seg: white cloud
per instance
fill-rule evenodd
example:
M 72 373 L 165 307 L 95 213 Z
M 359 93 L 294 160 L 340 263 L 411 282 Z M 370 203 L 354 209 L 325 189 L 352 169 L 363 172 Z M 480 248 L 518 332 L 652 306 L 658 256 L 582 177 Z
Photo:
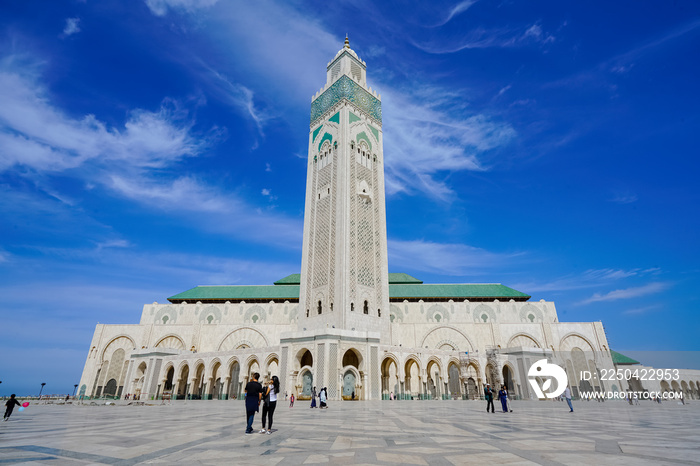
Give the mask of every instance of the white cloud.
M 524 253 L 496 253 L 463 244 L 438 243 L 421 240 L 404 241 L 400 240 L 388 240 L 388 261 L 391 270 L 418 270 L 454 276 L 481 273 L 485 270 L 502 267 L 508 264 L 512 265 L 517 258 L 522 257 Z
M 167 13 L 169 9 L 188 12 L 189 13 L 195 12 L 197 10 L 210 7 L 217 3 L 218 0 L 145 0 L 146 5 L 148 6 L 152 13 L 158 16 L 163 16 Z
M 631 299 L 661 292 L 669 288 L 672 284 L 664 282 L 653 282 L 640 287 L 636 287 L 614 290 L 604 294 L 596 293 L 588 299 L 582 301 L 578 304 L 582 305 L 597 302 L 613 301 L 623 299 Z
M 271 190 L 266 188 L 263 188 L 261 193 L 265 196 L 270 196 L 271 192 Z
M 267 172 L 271 172 L 272 171 L 270 163 L 266 163 L 265 165 L 266 165 L 265 171 Z
M 470 170 L 481 171 L 485 169 L 478 158 L 482 153 L 507 144 L 515 137 L 515 130 L 506 123 L 495 121 L 484 115 L 464 115 L 464 110 L 458 106 L 465 98 L 436 87 L 422 86 L 420 92 L 407 93 L 391 90 L 383 92 L 384 119 L 392 122 L 391 131 L 385 134 L 386 186 L 388 194 L 403 192 L 411 194 L 422 192 L 436 198 L 447 199 L 453 191 L 440 177 L 455 171 Z
M 613 281 L 621 280 L 632 277 L 640 277 L 656 274 L 661 270 L 657 268 L 643 269 L 637 268 L 626 270 L 622 269 L 604 268 L 602 269 L 590 269 L 580 274 L 566 276 L 552 281 L 541 283 L 529 282 L 513 284 L 514 287 L 520 289 L 527 289 L 532 292 L 541 292 L 564 291 L 578 290 L 603 286 Z
M 446 24 L 456 16 L 465 11 L 469 9 L 477 0 L 466 0 L 461 2 L 456 5 L 448 12 L 443 20 L 433 26 L 434 27 L 440 27 Z
M 109 127 L 91 114 L 76 120 L 52 105 L 37 77 L 14 65 L 12 58 L 0 62 L 0 143 L 0 172 L 18 168 L 17 172 L 34 179 L 59 174 L 80 179 L 86 184 L 104 186 L 121 196 L 164 211 L 189 211 L 191 218 L 199 218 L 203 228 L 295 248 L 301 245 L 301 225 L 297 219 L 262 213 L 238 198 L 208 186 L 206 182 L 191 176 L 168 177 L 168 171 L 185 158 L 198 156 L 219 137 L 216 128 L 203 136 L 193 133 L 194 120 L 173 99 L 165 99 L 160 109 L 154 112 L 141 109 L 131 111 L 123 128 Z M 230 214 L 225 220 L 212 218 L 209 213 Z M 52 191 L 52 197 L 60 198 Z
M 67 18 L 65 26 L 63 30 L 63 36 L 69 36 L 80 32 L 80 28 L 79 25 L 80 19 L 76 17 L 77 18 Z
M 625 192 L 627 193 L 616 193 L 613 198 L 610 199 L 610 202 L 621 204 L 628 204 L 636 202 L 638 199 L 637 195 L 633 193 Z

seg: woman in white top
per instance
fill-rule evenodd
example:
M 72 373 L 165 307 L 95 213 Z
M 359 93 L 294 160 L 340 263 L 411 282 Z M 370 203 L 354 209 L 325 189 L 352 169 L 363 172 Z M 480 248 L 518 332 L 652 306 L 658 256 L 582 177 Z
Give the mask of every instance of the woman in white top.
M 276 407 L 277 397 L 279 390 L 279 380 L 277 376 L 273 376 L 272 379 L 264 391 L 262 417 L 262 428 L 260 432 L 262 434 L 271 434 L 273 419 L 273 415 Z M 267 418 L 268 422 L 267 431 L 265 428 Z

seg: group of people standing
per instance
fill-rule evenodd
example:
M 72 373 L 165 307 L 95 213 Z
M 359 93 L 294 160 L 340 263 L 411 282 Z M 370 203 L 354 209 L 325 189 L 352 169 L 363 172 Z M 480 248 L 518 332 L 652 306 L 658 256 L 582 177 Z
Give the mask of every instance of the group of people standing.
M 277 398 L 280 388 L 280 383 L 277 376 L 273 376 L 265 387 L 259 382 L 260 374 L 256 372 L 252 376 L 252 380 L 245 386 L 245 397 L 247 426 L 245 434 L 254 434 L 253 424 L 255 415 L 259 410 L 260 403 L 263 403 L 262 418 L 262 427 L 259 434 L 272 434 L 273 417 L 277 402 Z

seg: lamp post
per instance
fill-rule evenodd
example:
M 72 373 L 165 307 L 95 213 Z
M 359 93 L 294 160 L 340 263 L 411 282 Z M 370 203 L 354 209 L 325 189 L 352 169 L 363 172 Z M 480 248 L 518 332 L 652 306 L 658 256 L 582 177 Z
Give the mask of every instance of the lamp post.
M 41 383 L 41 388 L 39 396 L 39 400 L 41 400 L 41 398 L 44 386 L 47 384 L 45 383 Z
M 75 384 L 74 387 L 73 398 L 75 398 L 75 394 L 78 386 L 78 384 Z

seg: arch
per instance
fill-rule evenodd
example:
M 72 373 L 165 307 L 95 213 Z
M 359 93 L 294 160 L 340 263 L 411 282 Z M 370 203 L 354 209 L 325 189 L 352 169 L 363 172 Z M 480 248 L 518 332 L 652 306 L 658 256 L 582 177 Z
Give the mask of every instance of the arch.
M 361 353 L 357 349 L 353 348 L 349 348 L 343 355 L 341 367 L 351 366 L 356 368 L 359 370 L 361 366 L 362 360 L 363 359 Z
M 404 321 L 404 315 L 402 310 L 397 306 L 391 303 L 390 308 L 390 322 L 394 322 L 398 323 Z
M 183 362 L 178 369 L 178 378 L 179 382 L 177 386 L 177 390 L 176 399 L 185 399 L 189 392 L 189 376 L 190 370 L 189 365 L 187 361 L 183 361 Z
M 428 395 L 437 400 L 441 396 L 442 392 L 441 387 L 441 380 L 443 376 L 443 371 L 441 362 L 435 356 L 430 357 L 426 365 L 426 372 L 427 378 L 426 383 Z
M 262 333 L 257 330 L 250 327 L 241 327 L 229 333 L 221 342 L 218 347 L 218 351 L 229 351 L 237 349 L 244 345 L 251 348 L 258 348 L 270 346 L 266 338 Z
M 426 309 L 426 318 L 428 322 L 445 323 L 449 321 L 449 311 L 443 306 L 439 304 L 435 304 Z
M 544 315 L 542 311 L 536 306 L 531 303 L 525 303 L 519 311 L 519 317 L 521 322 L 530 323 L 538 323 L 544 321 Z
M 343 384 L 342 389 L 342 400 L 357 400 L 362 398 L 361 393 L 361 379 L 360 374 L 356 367 L 352 366 L 347 366 L 342 369 Z M 355 395 L 353 399 L 353 394 Z
M 461 386 L 460 367 L 459 362 L 451 359 L 448 363 L 448 367 L 447 371 L 449 392 L 452 396 L 453 399 L 461 398 L 462 393 Z
M 165 370 L 165 374 L 163 386 L 164 391 L 173 389 L 173 384 L 174 380 L 175 370 L 174 366 L 171 363 L 166 366 Z
M 491 307 L 483 303 L 476 306 L 472 314 L 474 322 L 480 323 L 496 322 L 496 315 L 494 311 Z
M 116 379 L 112 378 L 106 383 L 103 393 L 103 396 L 110 397 L 115 397 L 117 394 L 117 383 Z
M 106 355 L 111 355 L 115 351 L 120 348 L 124 349 L 124 350 L 129 352 L 133 351 L 136 347 L 134 340 L 130 336 L 123 334 L 112 338 L 101 353 L 100 361 L 104 361 Z
M 258 324 L 262 323 L 266 321 L 266 314 L 267 314 L 265 310 L 262 306 L 258 305 L 254 305 L 246 310 L 244 314 L 244 319 L 243 319 L 245 323 L 253 323 Z
M 157 348 L 167 348 L 172 349 L 185 350 L 185 344 L 183 340 L 178 336 L 174 334 L 168 334 L 160 339 L 155 346 Z
M 296 359 L 296 363 L 299 368 L 306 366 L 313 367 L 313 356 L 310 350 L 306 348 L 302 348 L 297 352 Z
M 399 360 L 393 353 L 386 353 L 381 364 L 382 390 L 382 399 L 389 399 L 396 398 L 400 392 L 400 382 L 399 384 L 400 374 L 399 369 L 400 367 Z
M 206 376 L 208 378 L 214 377 L 214 374 L 215 376 L 217 370 L 222 366 L 222 361 L 217 357 L 216 357 L 208 364 Z
M 154 324 L 175 324 L 177 321 L 178 313 L 176 308 L 170 305 L 168 305 L 163 307 L 155 314 L 154 319 Z
M 424 336 L 420 344 L 421 348 L 426 348 L 424 347 L 439 349 L 443 346 L 449 346 L 456 351 L 474 351 L 474 346 L 471 341 L 465 333 L 454 327 L 445 325 L 432 328 L 425 336 Z
M 404 397 L 410 399 L 417 398 L 421 392 L 421 382 L 420 378 L 421 370 L 419 359 L 416 355 L 411 354 L 405 359 L 404 366 Z
M 194 376 L 192 379 L 192 385 L 190 391 L 190 393 L 193 399 L 201 399 L 203 395 L 204 387 L 205 382 L 206 384 L 205 375 L 206 367 L 203 361 L 201 359 L 194 363 Z
M 563 337 L 560 341 L 559 345 L 560 351 L 571 351 L 573 348 L 578 347 L 585 351 L 589 351 L 595 355 L 594 346 L 587 338 L 580 334 L 576 332 L 570 332 Z
M 506 347 L 531 347 L 540 348 L 542 347 L 538 340 L 533 336 L 524 332 L 520 332 L 511 337 Z
M 208 305 L 201 310 L 199 316 L 199 322 L 204 323 L 211 324 L 220 323 L 222 319 L 222 313 L 220 309 L 216 306 L 212 305 Z
M 516 372 L 510 363 L 506 362 L 503 366 L 502 371 L 502 376 L 503 384 L 505 385 L 508 392 L 509 396 L 515 395 L 515 380 L 514 376 Z
M 297 386 L 300 386 L 299 396 L 303 399 L 310 399 L 314 385 L 314 380 L 313 373 L 311 367 L 305 366 L 299 371 Z
M 242 382 L 240 380 L 240 364 L 237 358 L 233 358 L 229 361 L 228 370 L 230 381 L 229 390 L 228 392 L 229 398 L 235 399 L 240 396 Z

